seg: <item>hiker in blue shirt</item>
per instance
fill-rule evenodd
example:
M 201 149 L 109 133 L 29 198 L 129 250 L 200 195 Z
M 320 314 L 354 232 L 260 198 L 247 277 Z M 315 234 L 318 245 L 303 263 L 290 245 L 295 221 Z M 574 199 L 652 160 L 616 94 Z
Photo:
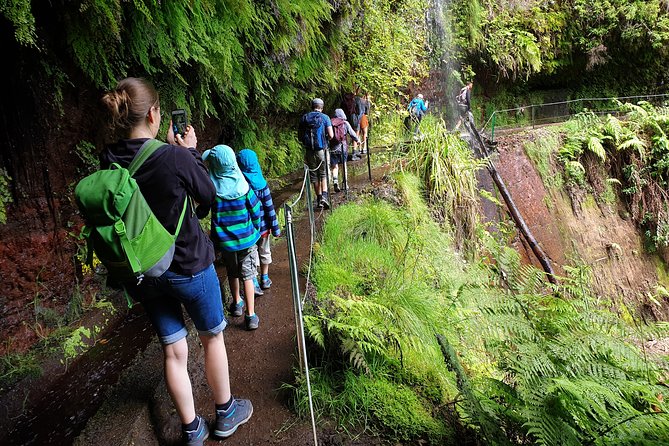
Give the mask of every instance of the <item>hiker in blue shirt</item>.
M 331 120 L 327 115 L 323 113 L 324 101 L 319 98 L 315 98 L 312 102 L 312 111 L 302 116 L 298 129 L 300 141 L 305 148 L 305 163 L 309 169 L 310 182 L 314 185 L 316 196 L 316 208 L 321 209 L 329 209 L 329 204 L 327 188 L 327 172 L 326 151 L 328 147 L 328 141 L 334 137 Z
M 257 274 L 255 258 L 257 249 L 256 243 L 260 237 L 260 203 L 239 169 L 234 152 L 231 148 L 225 145 L 218 145 L 204 152 L 203 159 L 208 164 L 210 177 L 216 188 L 216 196 L 212 210 L 211 225 L 211 237 L 215 247 L 222 252 L 227 272 L 232 298 L 230 305 L 230 311 L 233 317 L 241 316 L 246 305 L 245 324 L 247 330 L 258 329 L 259 319 L 255 312 L 253 280 Z M 240 279 L 243 284 L 246 304 L 240 295 Z
M 420 123 L 428 109 L 429 101 L 424 101 L 423 94 L 418 94 L 409 104 L 407 108 L 411 121 L 414 125 L 414 129 L 413 131 L 414 135 L 419 135 L 419 129 Z
M 249 185 L 254 191 L 260 202 L 261 206 L 261 214 L 259 231 L 260 237 L 257 243 L 257 249 L 256 262 L 259 266 L 261 273 L 259 287 L 264 290 L 269 289 L 272 282 L 268 274 L 269 266 L 272 262 L 271 252 L 270 233 L 275 237 L 279 237 L 281 234 L 277 217 L 274 207 L 270 189 L 268 184 L 264 177 L 255 152 L 250 149 L 243 149 L 237 155 L 237 161 L 240 168 Z M 254 284 L 258 286 L 257 279 L 254 279 Z
M 188 446 L 202 446 L 209 435 L 207 420 L 197 414 L 188 369 L 188 333 L 183 313 L 185 309 L 198 332 L 200 341 L 204 349 L 204 362 L 215 405 L 216 419 L 214 434 L 219 437 L 228 437 L 251 418 L 253 411 L 251 401 L 233 398 L 230 389 L 227 353 L 223 335 L 227 322 L 224 317 L 219 280 L 213 265 L 214 251 L 212 244 L 201 230 L 198 219 L 208 213 L 216 192 L 196 147 L 197 139 L 193 128 L 188 126 L 184 135 L 174 135 L 170 124 L 166 144 L 150 156 L 137 171 L 134 177 L 148 205 L 164 227 L 173 233 L 186 197 L 193 197 L 188 202 L 187 213 L 177 238 L 173 260 L 168 270 L 159 277 L 146 277 L 138 284 L 134 281 L 125 285 L 128 293 L 142 304 L 162 345 L 164 360 L 165 383 L 181 423 L 184 444 Z M 159 95 L 148 81 L 138 78 L 125 78 L 115 88 L 104 95 L 102 101 L 110 113 L 111 119 L 117 130 L 123 131 L 123 139 L 107 147 L 101 155 L 101 163 L 104 168 L 115 162 L 124 168 L 128 166 L 146 141 L 156 138 L 160 127 L 161 117 Z

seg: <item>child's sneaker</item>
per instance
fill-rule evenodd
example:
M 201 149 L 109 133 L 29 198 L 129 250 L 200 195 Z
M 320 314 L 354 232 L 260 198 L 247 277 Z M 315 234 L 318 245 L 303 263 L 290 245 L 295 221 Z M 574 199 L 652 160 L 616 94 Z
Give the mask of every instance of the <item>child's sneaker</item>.
M 236 303 L 232 302 L 230 305 L 230 312 L 233 317 L 238 317 L 243 315 L 244 303 L 243 299 Z
M 267 274 L 262 274 L 264 275 L 261 275 L 260 283 L 260 287 L 264 290 L 269 289 L 271 286 L 272 282 L 271 280 Z
M 245 315 L 245 320 L 246 330 L 250 330 L 249 331 L 258 329 L 259 323 L 259 317 L 255 314 L 251 316 Z
M 260 296 L 264 295 L 264 293 L 261 288 L 259 283 L 257 277 L 254 277 L 253 279 L 254 291 L 254 295 L 256 296 Z
M 253 411 L 252 403 L 248 400 L 242 399 L 235 399 L 233 403 L 226 413 L 222 411 L 216 411 L 217 415 L 214 433 L 217 437 L 226 438 L 232 435 L 237 429 L 241 425 L 247 422 L 251 418 Z
M 198 425 L 196 429 L 192 431 L 184 430 L 182 431 L 184 442 L 188 446 L 200 446 L 204 445 L 204 441 L 209 437 L 209 430 L 206 421 L 199 415 L 195 417 L 198 421 Z
M 334 183 L 334 192 L 337 193 L 341 192 L 341 190 L 338 184 L 339 183 Z

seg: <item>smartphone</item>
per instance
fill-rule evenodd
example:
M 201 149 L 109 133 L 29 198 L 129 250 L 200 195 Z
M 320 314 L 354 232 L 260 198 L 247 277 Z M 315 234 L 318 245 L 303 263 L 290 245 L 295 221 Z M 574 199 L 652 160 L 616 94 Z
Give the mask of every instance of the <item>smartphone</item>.
M 182 109 L 176 109 L 171 112 L 173 131 L 176 137 L 177 133 L 183 137 L 186 131 L 186 128 L 188 124 L 186 110 Z

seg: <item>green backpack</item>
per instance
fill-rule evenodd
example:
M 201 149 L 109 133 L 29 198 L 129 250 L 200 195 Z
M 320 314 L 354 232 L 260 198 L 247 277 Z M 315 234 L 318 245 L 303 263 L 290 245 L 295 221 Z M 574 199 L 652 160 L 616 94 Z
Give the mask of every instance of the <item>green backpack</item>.
M 142 145 L 132 162 L 126 170 L 114 162 L 107 170 L 100 170 L 82 179 L 75 188 L 75 199 L 87 225 L 82 230 L 82 237 L 87 238 L 87 250 L 88 264 L 92 262 L 93 250 L 107 270 L 110 276 L 121 282 L 135 279 L 140 283 L 144 276 L 151 277 L 159 277 L 168 269 L 172 261 L 175 249 L 175 241 L 186 213 L 187 197 L 174 235 L 170 234 L 157 219 L 146 202 L 135 180 L 132 176 L 139 168 L 154 152 L 166 143 L 151 139 Z

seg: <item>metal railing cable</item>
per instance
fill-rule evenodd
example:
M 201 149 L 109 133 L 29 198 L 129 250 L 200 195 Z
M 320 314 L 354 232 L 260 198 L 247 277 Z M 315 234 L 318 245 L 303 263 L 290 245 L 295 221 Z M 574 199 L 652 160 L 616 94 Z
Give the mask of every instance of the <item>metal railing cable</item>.
M 546 122 L 550 122 L 553 118 L 557 120 L 574 115 L 572 114 L 556 116 L 549 116 L 535 119 L 535 110 L 539 110 L 543 108 L 581 103 L 630 100 L 635 99 L 639 100 L 646 99 L 657 99 L 662 98 L 669 99 L 669 94 L 649 94 L 647 95 L 626 96 L 614 97 L 578 98 L 569 100 L 538 104 L 533 104 L 517 107 L 497 110 L 493 111 L 488 119 L 483 126 L 481 126 L 480 131 L 484 131 L 491 122 L 493 123 L 492 128 L 493 135 L 494 135 L 495 123 L 496 117 L 504 113 L 515 112 L 524 112 L 529 110 L 531 114 L 531 121 L 525 125 L 534 125 L 537 120 Z M 605 111 L 610 112 L 619 111 L 619 109 L 614 109 L 610 110 Z M 600 110 L 590 110 L 596 112 L 600 112 Z M 575 114 L 583 110 L 580 110 L 574 113 Z
M 293 209 L 300 201 L 305 191 L 309 216 L 310 234 L 310 250 L 306 286 L 304 295 L 306 299 L 310 279 L 315 231 L 315 221 L 311 188 L 308 183 L 310 172 L 319 170 L 323 161 L 314 169 L 309 169 L 307 165 L 304 166 L 304 176 L 301 190 L 296 200 L 292 204 L 284 203 L 285 223 L 285 229 L 287 240 L 287 245 L 294 313 L 298 346 L 298 354 L 300 365 L 300 369 L 304 374 L 306 382 L 310 414 L 313 433 L 314 445 L 318 446 L 318 438 L 310 378 L 302 311 L 304 304 L 304 300 L 301 296 L 299 285 L 298 268 L 293 220 Z
M 296 204 L 300 201 L 305 190 L 305 185 L 307 184 L 309 168 L 305 163 L 304 168 L 304 174 L 301 189 L 298 195 L 298 196 L 295 200 L 289 207 L 294 208 Z M 320 167 L 320 163 L 319 166 L 317 167 Z

